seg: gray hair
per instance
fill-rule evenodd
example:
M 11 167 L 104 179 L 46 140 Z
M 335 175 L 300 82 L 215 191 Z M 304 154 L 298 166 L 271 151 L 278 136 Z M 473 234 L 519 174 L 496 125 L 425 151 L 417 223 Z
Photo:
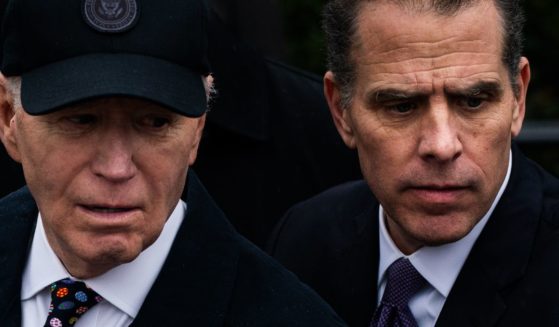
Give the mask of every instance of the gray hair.
M 11 104 L 14 111 L 20 110 L 22 108 L 21 99 L 21 77 L 16 76 L 14 77 L 6 77 L 6 89 L 8 97 L 8 100 Z
M 328 68 L 334 75 L 336 82 L 340 88 L 342 108 L 347 108 L 351 105 L 353 96 L 353 87 L 356 79 L 355 64 L 351 56 L 351 52 L 354 46 L 354 40 L 357 29 L 356 22 L 361 5 L 366 2 L 372 2 L 376 0 L 331 0 L 326 4 L 323 14 L 323 28 L 326 35 L 327 55 Z M 523 11 L 520 5 L 520 0 L 493 0 L 496 7 L 502 19 L 503 43 L 502 61 L 506 65 L 514 92 L 518 96 L 519 88 L 514 79 L 520 74 L 518 68 L 521 56 L 523 40 L 522 31 L 525 19 Z M 441 15 L 451 16 L 459 11 L 480 1 L 481 0 L 390 0 L 399 5 L 422 11 L 431 10 Z

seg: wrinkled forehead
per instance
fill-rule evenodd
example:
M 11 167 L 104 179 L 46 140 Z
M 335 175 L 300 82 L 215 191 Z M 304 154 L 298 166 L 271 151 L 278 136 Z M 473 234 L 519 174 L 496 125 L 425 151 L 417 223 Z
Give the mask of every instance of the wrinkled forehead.
M 506 67 L 502 60 L 502 45 L 497 11 L 491 3 L 487 2 L 463 9 L 454 15 L 442 15 L 429 11 L 423 12 L 411 11 L 389 1 L 383 4 L 363 7 L 358 17 L 358 29 L 355 37 L 359 41 L 352 51 L 352 59 L 356 64 L 356 77 L 359 82 L 356 87 L 366 93 L 380 89 L 398 89 L 429 94 L 437 90 L 466 90 L 480 83 L 492 83 L 502 88 L 508 77 Z
M 383 53 L 394 51 L 388 54 L 391 58 L 406 51 L 422 56 L 425 47 L 439 48 L 450 46 L 462 47 L 466 50 L 472 47 L 480 46 L 489 51 L 502 52 L 502 34 L 500 14 L 492 1 L 471 1 L 451 12 L 449 7 L 443 12 L 439 11 L 432 7 L 432 1 L 410 1 L 382 0 L 380 1 L 363 1 L 356 19 L 356 29 L 354 47 L 354 53 L 364 52 Z M 430 3 L 426 7 L 422 7 L 420 3 Z
M 352 0 L 357 1 L 360 6 L 371 4 L 375 5 L 392 4 L 408 11 L 419 12 L 426 12 L 431 11 L 443 15 L 453 15 L 465 8 L 473 6 L 480 3 L 491 3 L 495 0 Z

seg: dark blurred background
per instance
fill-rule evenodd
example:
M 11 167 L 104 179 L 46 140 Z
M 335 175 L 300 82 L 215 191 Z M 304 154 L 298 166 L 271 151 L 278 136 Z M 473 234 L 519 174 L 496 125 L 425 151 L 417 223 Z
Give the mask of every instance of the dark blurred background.
M 526 154 L 559 177 L 559 2 L 548 0 L 538 0 L 536 1 L 523 1 L 527 19 L 525 31 L 525 54 L 531 62 L 532 78 L 529 90 L 527 116 L 523 131 L 518 139 L 518 143 Z M 320 13 L 325 0 L 211 0 L 217 7 L 221 3 L 228 7 L 229 19 L 235 22 L 236 33 L 242 36 L 245 41 L 270 57 L 284 61 L 294 66 L 322 75 L 325 70 L 324 42 L 320 24 Z

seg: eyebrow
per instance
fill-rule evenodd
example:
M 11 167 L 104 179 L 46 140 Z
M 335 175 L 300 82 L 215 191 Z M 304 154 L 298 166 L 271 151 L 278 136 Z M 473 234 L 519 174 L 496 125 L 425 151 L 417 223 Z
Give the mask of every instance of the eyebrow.
M 407 100 L 421 97 L 425 97 L 428 95 L 424 92 L 416 91 L 408 91 L 399 89 L 390 88 L 386 89 L 383 89 L 372 92 L 367 96 L 369 103 L 373 102 L 374 103 L 380 103 L 394 101 L 403 100 Z
M 445 86 L 445 95 L 467 97 L 483 94 L 489 94 L 494 97 L 498 98 L 501 97 L 504 92 L 502 85 L 496 81 L 479 81 L 472 84 L 463 84 L 463 86 L 451 87 Z M 368 103 L 382 103 L 395 101 L 415 99 L 428 97 L 431 93 L 423 91 L 407 90 L 392 88 L 387 88 L 385 89 L 381 89 L 370 92 L 367 96 Z
M 495 97 L 501 97 L 504 91 L 502 84 L 496 81 L 480 81 L 471 85 L 463 87 L 445 87 L 445 93 L 454 96 L 465 96 L 463 97 L 476 96 L 482 94 L 489 94 Z

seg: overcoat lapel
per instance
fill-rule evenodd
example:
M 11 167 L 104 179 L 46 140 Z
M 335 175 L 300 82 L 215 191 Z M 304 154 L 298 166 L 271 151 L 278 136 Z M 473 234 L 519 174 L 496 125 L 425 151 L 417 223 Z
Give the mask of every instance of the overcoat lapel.
M 20 294 L 23 270 L 28 254 L 38 212 L 35 204 L 26 187 L 16 192 L 11 194 L 4 198 L 0 203 L 0 320 L 2 327 L 16 327 L 21 325 L 21 303 Z
M 473 248 L 460 273 L 449 295 L 437 322 L 436 326 L 495 326 L 506 309 L 507 305 L 505 296 L 507 287 L 520 278 L 525 272 L 533 245 L 542 206 L 542 194 L 532 191 L 542 189 L 541 178 L 535 170 L 527 163 L 527 159 L 515 150 L 513 154 L 513 165 L 510 180 L 506 190 Z
M 339 285 L 331 286 L 340 294 L 333 294 L 329 300 L 333 306 L 337 308 L 339 314 L 344 317 L 349 326 L 368 326 L 376 306 L 376 285 L 378 270 L 379 253 L 378 248 L 378 203 L 372 200 L 372 193 L 368 190 L 356 196 L 363 197 L 362 205 L 355 206 L 361 209 L 353 217 L 350 224 L 344 224 L 337 227 L 341 230 L 342 235 L 336 244 L 340 248 L 336 253 L 335 260 L 328 272 Z
M 189 172 L 186 198 L 187 204 L 187 213 L 167 259 L 132 326 L 175 326 L 179 321 L 182 326 L 223 326 L 236 278 L 239 252 L 233 230 L 222 213 L 213 202 L 194 174 Z
M 368 326 L 376 307 L 377 299 L 377 288 L 379 253 L 378 246 L 374 246 L 379 243 L 378 234 L 378 205 L 373 205 L 356 217 L 355 223 L 358 233 L 350 251 L 344 255 L 349 262 L 345 266 L 348 272 L 347 278 L 352 284 L 353 301 L 355 308 L 355 324 L 349 325 Z M 358 262 L 362 264 L 354 264 Z

